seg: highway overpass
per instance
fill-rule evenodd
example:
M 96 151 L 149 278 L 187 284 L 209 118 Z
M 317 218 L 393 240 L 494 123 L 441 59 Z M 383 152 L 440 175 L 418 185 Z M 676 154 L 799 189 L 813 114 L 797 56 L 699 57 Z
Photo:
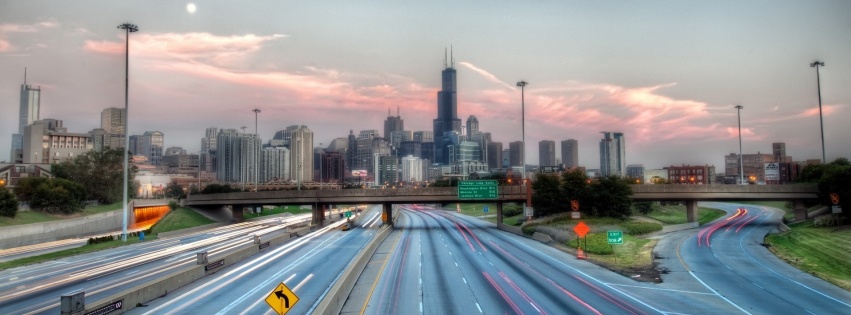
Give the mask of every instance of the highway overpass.
M 383 204 L 388 222 L 392 219 L 390 209 L 393 204 L 477 203 L 484 202 L 496 203 L 498 220 L 501 224 L 503 202 L 527 202 L 533 192 L 525 186 L 499 186 L 497 199 L 459 199 L 457 187 L 439 187 L 392 189 L 297 190 L 288 190 L 191 195 L 187 200 L 187 206 L 208 207 L 232 206 L 235 218 L 241 218 L 242 208 L 266 205 L 314 205 L 314 223 L 321 223 L 326 206 L 338 204 Z M 814 185 L 799 184 L 793 185 L 630 185 L 633 192 L 632 198 L 637 201 L 682 201 L 686 203 L 689 223 L 696 221 L 697 201 L 729 201 L 770 200 L 793 201 L 795 205 L 796 218 L 806 218 L 806 211 L 803 200 L 818 199 L 818 188 Z

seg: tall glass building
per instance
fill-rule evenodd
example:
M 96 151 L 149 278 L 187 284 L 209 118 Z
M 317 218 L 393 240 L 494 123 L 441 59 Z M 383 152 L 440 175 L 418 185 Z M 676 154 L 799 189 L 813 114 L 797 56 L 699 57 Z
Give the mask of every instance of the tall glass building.
M 603 138 L 600 142 L 600 166 L 601 174 L 603 177 L 613 175 L 620 177 L 626 176 L 625 142 L 623 133 L 615 132 L 607 132 L 603 131 Z
M 451 143 L 450 135 L 454 132 L 460 135 L 461 131 L 461 121 L 457 116 L 457 84 L 456 79 L 457 75 L 454 66 L 454 57 L 445 58 L 444 63 L 445 68 L 442 72 L 442 89 L 438 93 L 437 98 L 438 104 L 437 105 L 438 114 L 437 118 L 433 120 L 434 154 L 434 163 L 445 165 L 450 164 L 451 156 L 448 147 Z

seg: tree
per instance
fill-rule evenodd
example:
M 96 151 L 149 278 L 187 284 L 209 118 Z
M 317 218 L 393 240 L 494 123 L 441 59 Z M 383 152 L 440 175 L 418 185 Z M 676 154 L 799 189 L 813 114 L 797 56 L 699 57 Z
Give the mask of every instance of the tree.
M 61 213 L 68 214 L 79 211 L 83 209 L 86 193 L 83 186 L 68 180 L 59 178 L 55 178 L 44 181 L 41 181 L 34 191 L 31 196 L 30 205 L 32 209 L 39 210 L 50 213 Z
M 594 205 L 596 214 L 602 216 L 618 218 L 622 219 L 631 215 L 631 207 L 632 201 L 630 197 L 632 192 L 628 182 L 616 176 L 608 176 L 600 179 L 599 183 L 595 185 L 593 190 L 594 194 Z
M 47 182 L 50 178 L 40 177 L 28 177 L 26 178 L 21 178 L 18 183 L 14 192 L 18 200 L 25 202 L 30 202 L 33 198 L 36 193 L 37 188 Z
M 595 215 L 593 195 L 591 194 L 590 181 L 587 176 L 583 171 L 577 169 L 562 173 L 561 186 L 561 191 L 568 204 L 570 200 L 577 200 L 580 205 L 580 211 L 586 214 Z
M 827 168 L 818 184 L 820 198 L 825 205 L 832 205 L 831 194 L 836 194 L 839 199 L 839 204 L 843 209 L 843 214 L 847 213 L 847 209 L 851 209 L 851 165 L 834 164 L 832 167 Z M 848 215 L 842 215 L 846 217 Z
M 186 197 L 182 187 L 178 185 L 176 181 L 172 181 L 165 189 L 166 198 L 167 197 L 175 198 L 179 199 L 182 199 Z
M 633 204 L 636 210 L 640 213 L 644 215 L 645 215 L 649 214 L 652 210 L 652 203 L 650 202 L 644 201 L 642 202 L 634 202 Z
M 0 216 L 3 216 L 13 218 L 16 216 L 18 209 L 18 201 L 14 194 L 3 186 L 0 186 Z
M 66 179 L 77 183 L 83 186 L 88 200 L 96 200 L 101 203 L 113 203 L 122 199 L 123 185 L 123 151 L 119 149 L 112 149 L 99 152 L 95 151 L 90 151 L 76 157 L 72 160 L 50 166 L 56 177 Z M 133 178 L 136 171 L 135 167 L 131 167 L 128 179 L 128 189 L 129 197 L 135 196 L 135 184 Z
M 559 178 L 557 176 L 545 174 L 538 174 L 535 181 L 531 184 L 534 191 L 532 198 L 532 204 L 534 207 L 536 216 L 540 217 L 555 214 L 566 211 L 566 207 L 569 203 L 561 191 Z

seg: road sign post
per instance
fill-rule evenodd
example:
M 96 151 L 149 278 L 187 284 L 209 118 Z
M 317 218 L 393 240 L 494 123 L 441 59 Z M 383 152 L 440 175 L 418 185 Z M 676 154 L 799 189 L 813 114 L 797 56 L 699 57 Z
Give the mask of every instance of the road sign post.
M 458 198 L 462 200 L 492 199 L 498 199 L 498 182 L 495 180 L 465 180 L 458 183 Z

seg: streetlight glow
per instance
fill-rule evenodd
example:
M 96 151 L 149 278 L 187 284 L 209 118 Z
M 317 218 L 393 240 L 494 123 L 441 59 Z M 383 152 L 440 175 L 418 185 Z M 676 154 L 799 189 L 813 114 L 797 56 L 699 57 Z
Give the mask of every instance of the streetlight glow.
M 129 158 L 128 154 L 129 146 L 129 67 L 129 34 L 138 31 L 138 26 L 134 24 L 125 23 L 118 26 L 119 29 L 124 29 L 126 34 L 125 61 L 125 109 L 124 130 L 125 138 L 124 142 L 123 181 L 123 196 L 122 200 L 123 208 L 122 233 L 122 241 L 126 242 L 127 238 L 128 214 L 128 180 L 129 167 L 128 162 Z

